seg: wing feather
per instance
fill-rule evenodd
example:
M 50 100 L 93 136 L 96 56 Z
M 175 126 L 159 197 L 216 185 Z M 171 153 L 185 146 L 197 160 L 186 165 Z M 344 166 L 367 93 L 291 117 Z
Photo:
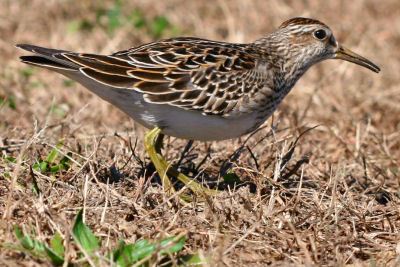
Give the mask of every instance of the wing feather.
M 43 55 L 49 62 L 53 57 L 57 63 L 53 67 L 71 66 L 93 80 L 117 88 L 131 89 L 143 93 L 144 100 L 151 103 L 172 105 L 185 109 L 196 110 L 205 114 L 228 115 L 244 97 L 248 93 L 255 88 L 261 79 L 255 70 L 257 63 L 262 57 L 251 49 L 251 45 L 241 44 L 234 44 L 212 41 L 196 38 L 174 38 L 148 44 L 127 50 L 118 52 L 108 56 L 82 53 L 77 53 L 61 50 L 44 50 Z M 36 52 L 42 48 L 25 45 L 24 49 Z M 48 64 L 37 59 L 33 60 L 37 64 Z

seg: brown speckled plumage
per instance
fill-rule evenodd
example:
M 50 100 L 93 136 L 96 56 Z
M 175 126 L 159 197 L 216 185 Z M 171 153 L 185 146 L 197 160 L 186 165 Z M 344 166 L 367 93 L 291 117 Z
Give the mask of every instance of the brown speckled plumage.
M 317 20 L 304 18 L 294 18 L 283 23 L 275 32 L 252 43 L 244 44 L 235 44 L 195 38 L 173 38 L 147 44 L 107 56 L 56 50 L 27 45 L 17 45 L 21 48 L 35 53 L 38 55 L 21 57 L 23 62 L 52 69 L 80 82 L 94 92 L 123 110 L 136 120 L 150 128 L 157 126 L 162 127 L 167 134 L 190 139 L 213 140 L 224 139 L 239 136 L 255 129 L 270 116 L 297 81 L 314 63 L 331 58 L 340 58 L 354 62 L 377 72 L 379 68 L 371 62 L 339 46 L 328 27 Z M 180 122 L 175 125 L 175 121 L 167 116 L 176 111 L 186 115 L 175 120 L 193 120 L 192 128 L 197 126 L 194 122 L 198 121 L 198 135 L 192 131 L 185 132 L 179 129 L 185 122 Z M 221 127 L 219 131 L 208 130 L 207 127 Z M 232 127 L 232 134 L 224 133 Z M 240 123 L 246 126 L 237 127 Z M 101 89 L 95 87 L 96 82 Z M 130 108 L 128 100 L 132 103 Z M 209 118 L 205 120 L 201 116 Z

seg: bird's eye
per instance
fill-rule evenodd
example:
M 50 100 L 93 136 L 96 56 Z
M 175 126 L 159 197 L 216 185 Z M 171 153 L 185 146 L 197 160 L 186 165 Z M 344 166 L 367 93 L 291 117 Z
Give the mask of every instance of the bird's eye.
M 321 40 L 325 39 L 325 38 L 327 34 L 325 30 L 321 29 L 317 30 L 313 33 L 313 34 L 315 38 Z

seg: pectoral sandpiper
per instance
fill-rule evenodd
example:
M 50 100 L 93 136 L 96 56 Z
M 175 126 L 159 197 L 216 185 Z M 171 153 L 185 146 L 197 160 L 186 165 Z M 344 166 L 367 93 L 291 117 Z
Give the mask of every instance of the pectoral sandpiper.
M 100 55 L 51 49 L 25 44 L 18 44 L 17 47 L 37 54 L 21 57 L 22 62 L 56 71 L 80 83 L 91 91 L 120 109 L 142 125 L 150 129 L 145 138 L 145 146 L 162 180 L 165 190 L 172 192 L 174 188 L 168 176 L 174 177 L 188 186 L 195 194 L 213 194 L 218 191 L 208 189 L 175 170 L 161 155 L 162 134 L 193 140 L 221 140 L 239 137 L 256 129 L 271 115 L 298 80 L 312 65 L 326 59 L 340 59 L 352 62 L 376 72 L 380 71 L 379 67 L 367 59 L 339 45 L 328 26 L 317 20 L 305 18 L 293 18 L 285 22 L 274 32 L 251 43 L 243 44 L 228 43 L 188 37 L 167 39 L 143 45 L 109 55 Z

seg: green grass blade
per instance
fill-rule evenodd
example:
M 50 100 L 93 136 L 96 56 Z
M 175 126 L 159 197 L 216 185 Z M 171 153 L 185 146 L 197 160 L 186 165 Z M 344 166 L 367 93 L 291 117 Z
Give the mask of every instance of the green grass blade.
M 44 246 L 45 251 L 47 255 L 52 262 L 55 266 L 59 266 L 63 265 L 64 261 L 64 257 L 61 256 L 57 254 L 57 253 L 47 246 Z
M 120 266 L 129 266 L 141 260 L 151 254 L 155 252 L 156 248 L 155 244 L 149 242 L 149 241 L 145 239 L 137 242 L 135 244 L 125 245 L 123 241 L 120 241 L 119 248 L 113 251 L 113 257 L 115 262 Z
M 14 228 L 14 232 L 17 238 L 20 239 L 24 237 L 24 236 L 21 231 L 21 229 L 17 226 L 15 224 Z
M 46 159 L 46 162 L 50 163 L 54 162 L 54 161 L 57 157 L 59 155 L 59 151 L 55 149 L 53 149 L 50 153 Z
M 56 233 L 52 239 L 50 240 L 50 244 L 52 248 L 57 255 L 63 256 L 65 251 L 64 244 L 63 246 L 63 241 L 59 233 L 57 231 Z
M 34 242 L 32 238 L 28 235 L 23 234 L 21 230 L 18 226 L 14 226 L 14 230 L 15 234 L 20 241 L 22 245 L 25 249 L 31 250 L 34 249 Z
M 58 142 L 55 149 L 53 149 L 47 157 L 46 160 L 46 162 L 51 163 L 53 163 L 60 153 L 58 150 L 58 149 L 62 147 L 63 143 L 63 140 L 62 140 Z
M 43 161 L 40 159 L 39 158 L 39 162 L 33 165 L 33 169 L 41 173 L 45 173 L 47 171 L 48 167 L 48 163 L 49 162 Z
M 162 250 L 161 249 L 161 254 L 166 255 L 167 255 L 167 251 L 170 253 L 175 253 L 179 251 L 184 247 L 186 240 L 186 236 L 184 236 L 176 240 L 176 236 L 171 236 L 160 241 L 161 246 L 167 246 L 167 248 Z
M 61 171 L 62 168 L 63 170 L 63 165 L 59 164 L 58 164 L 56 165 L 55 165 L 50 168 L 50 172 L 53 173 L 57 173 Z
M 76 242 L 77 243 L 89 254 L 90 254 L 96 249 L 99 247 L 99 241 L 98 239 L 89 228 L 84 224 L 82 219 L 83 209 L 81 209 L 77 214 L 73 228 L 73 235 Z

